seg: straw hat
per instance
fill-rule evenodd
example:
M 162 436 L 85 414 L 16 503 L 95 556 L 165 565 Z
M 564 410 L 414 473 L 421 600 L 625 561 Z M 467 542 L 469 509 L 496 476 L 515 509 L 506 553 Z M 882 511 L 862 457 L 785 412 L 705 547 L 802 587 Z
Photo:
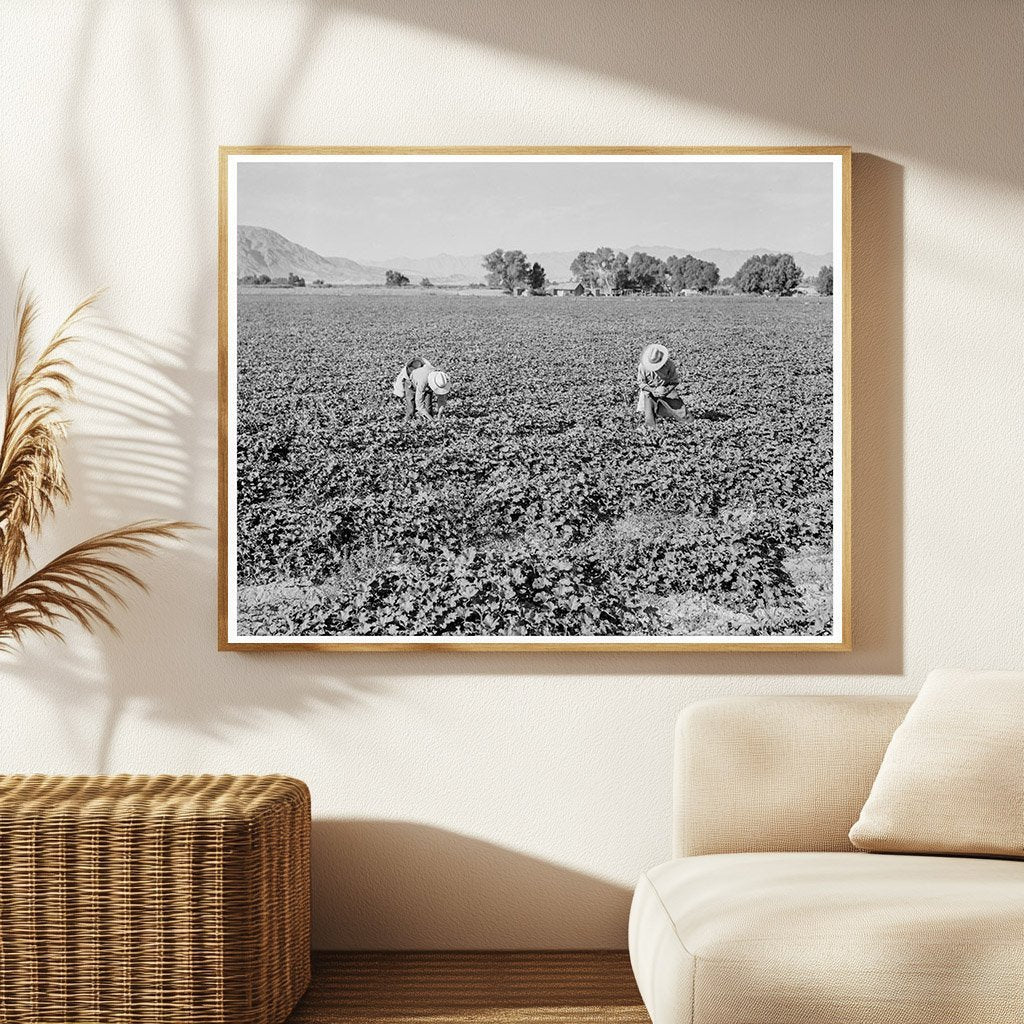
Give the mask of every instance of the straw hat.
M 450 380 L 448 374 L 442 371 L 434 370 L 428 374 L 427 383 L 433 393 L 440 396 L 447 395 L 451 388 Z
M 641 358 L 641 364 L 645 371 L 650 372 L 655 372 L 662 368 L 668 361 L 670 354 L 668 349 L 664 346 L 653 342 L 646 347 Z

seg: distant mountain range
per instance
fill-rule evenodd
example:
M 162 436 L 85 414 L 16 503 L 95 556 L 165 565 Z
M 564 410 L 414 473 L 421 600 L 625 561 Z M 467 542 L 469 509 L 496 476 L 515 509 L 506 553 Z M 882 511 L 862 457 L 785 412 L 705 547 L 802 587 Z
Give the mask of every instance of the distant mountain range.
M 426 276 L 435 284 L 466 285 L 483 281 L 482 254 L 460 256 L 443 253 L 435 256 L 414 258 L 397 256 L 384 260 L 364 260 L 338 256 L 325 257 L 267 228 L 241 225 L 238 229 L 238 276 L 266 274 L 271 277 L 286 277 L 290 273 L 298 274 L 310 282 L 317 279 L 333 284 L 384 284 L 386 269 L 394 269 L 406 274 L 415 285 Z M 781 250 L 771 247 L 743 250 L 708 249 L 695 251 L 679 247 L 649 245 L 624 248 L 627 253 L 643 251 L 663 259 L 671 255 L 691 255 L 717 264 L 723 278 L 732 276 L 749 256 Z M 569 268 L 579 251 L 528 252 L 529 260 L 538 262 L 545 268 L 549 281 L 568 281 L 572 277 Z M 831 254 L 814 254 L 790 251 L 798 266 L 814 275 L 821 266 L 833 263 Z

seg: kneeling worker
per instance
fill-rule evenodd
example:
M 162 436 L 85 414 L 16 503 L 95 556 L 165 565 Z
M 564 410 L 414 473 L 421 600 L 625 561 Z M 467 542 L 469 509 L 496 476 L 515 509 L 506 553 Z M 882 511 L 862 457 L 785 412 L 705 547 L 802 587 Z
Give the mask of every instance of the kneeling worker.
M 647 346 L 641 357 L 638 369 L 638 380 L 639 392 L 636 411 L 643 414 L 646 426 L 653 427 L 659 418 L 683 423 L 687 418 L 687 410 L 679 391 L 680 379 L 676 364 L 665 346 L 654 343 Z

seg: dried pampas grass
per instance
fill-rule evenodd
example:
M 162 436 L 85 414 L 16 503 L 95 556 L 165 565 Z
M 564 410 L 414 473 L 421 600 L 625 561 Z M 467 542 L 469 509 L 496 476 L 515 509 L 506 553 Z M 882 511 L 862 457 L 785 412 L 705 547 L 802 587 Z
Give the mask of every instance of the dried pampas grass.
M 71 500 L 61 455 L 61 446 L 66 434 L 65 407 L 72 397 L 74 368 L 64 349 L 76 339 L 75 330 L 98 297 L 94 294 L 76 306 L 34 357 L 32 335 L 39 307 L 23 282 L 18 295 L 14 357 L 7 389 L 0 457 L 0 649 L 11 649 L 29 633 L 62 639 L 62 626 L 73 619 L 92 632 L 99 624 L 117 632 L 109 614 L 114 604 L 125 605 L 119 589 L 126 583 L 145 589 L 142 579 L 122 561 L 125 556 L 152 555 L 161 541 L 175 537 L 195 524 L 178 521 L 143 521 L 103 533 L 77 544 L 16 583 L 17 572 L 30 561 L 29 543 L 60 505 Z

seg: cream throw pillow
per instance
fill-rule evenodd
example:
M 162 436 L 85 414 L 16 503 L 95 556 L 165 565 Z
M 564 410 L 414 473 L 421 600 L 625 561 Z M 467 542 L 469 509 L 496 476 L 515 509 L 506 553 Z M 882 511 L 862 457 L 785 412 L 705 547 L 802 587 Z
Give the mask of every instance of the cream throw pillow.
M 850 833 L 850 841 L 862 851 L 1024 857 L 1024 673 L 940 670 L 930 673 L 917 699 L 892 738 L 868 798 Z

